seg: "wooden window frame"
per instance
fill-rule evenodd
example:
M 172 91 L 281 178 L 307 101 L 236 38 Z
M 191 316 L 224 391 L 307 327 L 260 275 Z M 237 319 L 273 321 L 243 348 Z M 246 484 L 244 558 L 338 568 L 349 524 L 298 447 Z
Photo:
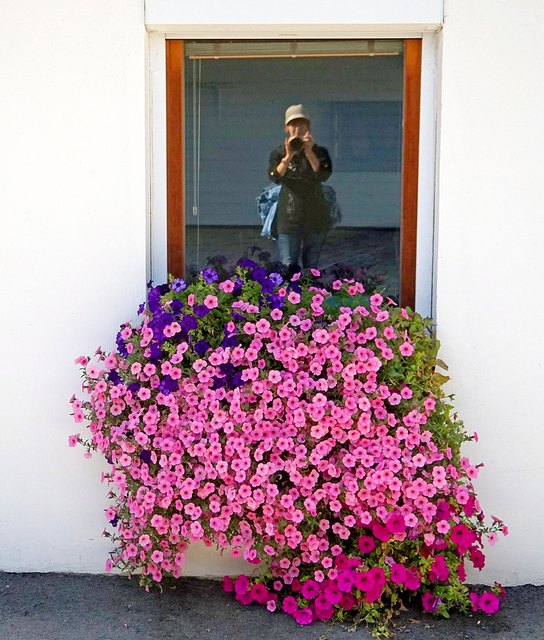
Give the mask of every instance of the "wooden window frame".
M 415 304 L 419 159 L 422 42 L 421 38 L 404 39 L 403 125 L 401 209 L 400 288 L 400 304 L 414 309 Z M 176 278 L 184 275 L 185 213 L 184 168 L 185 158 L 184 135 L 184 41 L 176 39 L 166 40 L 166 126 L 167 224 L 167 270 Z

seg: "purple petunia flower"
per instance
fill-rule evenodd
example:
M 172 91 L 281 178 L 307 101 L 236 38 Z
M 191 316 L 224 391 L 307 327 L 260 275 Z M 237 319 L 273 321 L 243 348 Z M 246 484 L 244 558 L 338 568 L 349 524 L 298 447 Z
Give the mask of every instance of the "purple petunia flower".
M 115 385 L 121 384 L 123 382 L 122 381 L 117 371 L 113 370 L 111 371 L 110 371 L 108 375 L 108 379 Z
M 235 373 L 230 381 L 230 384 L 231 388 L 234 388 L 242 386 L 246 383 L 245 382 L 242 377 L 242 373 L 240 372 Z
M 159 344 L 155 342 L 150 345 L 150 359 L 155 360 L 157 360 L 161 358 L 162 354 L 162 350 Z
M 223 363 L 219 365 L 219 369 L 221 374 L 227 376 L 232 376 L 234 372 L 234 365 L 230 362 L 226 362 L 228 363 Z
M 213 379 L 211 388 L 212 390 L 216 390 L 226 386 L 227 382 L 227 377 L 215 376 Z
M 269 296 L 268 299 L 269 304 L 271 309 L 282 308 L 285 304 L 285 299 L 282 297 L 278 295 L 274 294 Z
M 202 355 L 206 353 L 210 348 L 210 344 L 205 340 L 199 340 L 194 346 L 194 350 L 198 355 Z
M 265 293 L 269 294 L 273 292 L 275 287 L 274 283 L 268 278 L 265 278 L 259 281 L 261 285 L 263 293 Z
M 151 462 L 151 452 L 148 450 L 142 450 L 139 455 L 140 459 L 145 463 L 148 464 Z
M 251 274 L 251 278 L 255 281 L 261 282 L 267 277 L 267 273 L 265 269 L 261 267 L 258 267 L 254 268 Z
M 269 278 L 275 286 L 279 286 L 284 282 L 283 277 L 278 273 L 274 272 L 269 274 Z
M 179 387 L 178 381 L 174 379 L 167 375 L 165 375 L 158 388 L 163 395 L 168 396 L 172 392 L 176 391 Z
M 154 287 L 149 289 L 147 297 L 148 301 L 148 305 L 151 312 L 154 313 L 158 311 L 161 307 L 160 302 L 160 292 L 158 287 Z
M 239 276 L 236 276 L 234 283 L 235 283 L 234 290 L 233 288 L 232 294 L 233 296 L 237 296 L 242 291 L 243 287 L 243 282 L 240 278 Z
M 206 316 L 210 311 L 210 309 L 204 305 L 198 304 L 194 306 L 193 310 L 196 316 L 200 318 L 202 318 Z
M 230 347 L 232 348 L 237 346 L 238 342 L 238 341 L 235 334 L 226 334 L 226 335 L 221 344 L 221 346 L 225 348 Z
M 186 315 L 182 318 L 180 325 L 181 324 L 182 329 L 187 332 L 188 331 L 196 329 L 198 325 L 197 319 L 194 316 Z
M 206 269 L 202 271 L 201 275 L 205 282 L 209 284 L 217 281 L 218 280 L 218 276 L 217 272 L 213 269 Z
M 171 305 L 170 305 L 173 312 L 175 314 L 179 313 L 183 306 L 183 304 L 180 300 L 176 299 L 172 300 Z
M 121 335 L 121 332 L 119 332 L 116 337 L 116 340 L 117 350 L 120 355 L 126 358 L 129 355 L 127 349 L 126 350 L 126 345 Z
M 245 269 L 249 269 L 253 268 L 257 266 L 255 262 L 252 260 L 248 258 L 243 258 L 239 260 L 238 259 L 237 265 Z
M 178 293 L 186 289 L 187 288 L 187 284 L 185 280 L 181 278 L 177 278 L 171 282 L 170 286 L 173 291 Z

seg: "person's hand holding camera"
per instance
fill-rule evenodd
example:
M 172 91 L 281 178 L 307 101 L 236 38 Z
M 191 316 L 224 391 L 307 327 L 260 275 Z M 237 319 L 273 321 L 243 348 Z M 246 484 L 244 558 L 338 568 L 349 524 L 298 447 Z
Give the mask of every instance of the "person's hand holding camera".
M 290 161 L 293 157 L 299 153 L 304 153 L 308 161 L 314 172 L 318 171 L 320 166 L 320 162 L 314 152 L 314 141 L 310 130 L 308 128 L 302 135 L 298 135 L 296 128 L 294 134 L 284 139 L 284 145 L 285 151 L 284 156 L 281 160 L 276 169 L 277 173 L 281 176 L 285 175 Z
M 303 145 L 303 150 L 306 155 L 308 155 L 308 153 L 312 151 L 314 144 L 313 136 L 312 135 L 310 131 L 308 131 L 303 135 L 302 139 Z
M 293 140 L 301 140 L 295 135 L 285 138 L 284 142 L 284 146 L 285 152 L 283 157 L 280 161 L 276 169 L 277 173 L 281 176 L 285 175 L 289 163 L 294 156 L 298 153 L 297 144 L 292 144 Z
M 285 139 L 285 152 L 284 159 L 288 162 L 303 148 L 303 144 L 299 136 L 295 134 L 286 138 Z
M 318 171 L 320 167 L 320 162 L 318 158 L 315 154 L 313 149 L 314 147 L 314 142 L 313 137 L 309 129 L 304 135 L 302 139 L 303 143 L 303 149 L 304 153 L 314 172 Z

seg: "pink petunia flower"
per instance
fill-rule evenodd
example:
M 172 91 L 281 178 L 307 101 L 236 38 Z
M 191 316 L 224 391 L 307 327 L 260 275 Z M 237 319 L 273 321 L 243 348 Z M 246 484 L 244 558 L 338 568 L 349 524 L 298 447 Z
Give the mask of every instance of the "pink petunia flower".
M 412 355 L 414 351 L 414 349 L 413 345 L 409 342 L 405 342 L 400 345 L 399 350 L 402 356 L 408 357 Z
M 210 310 L 218 307 L 219 303 L 217 297 L 213 295 L 210 294 L 205 297 L 204 301 L 204 305 Z
M 306 609 L 296 610 L 293 615 L 296 622 L 300 625 L 309 625 L 313 620 L 313 614 L 311 608 L 304 608 Z
M 386 527 L 382 525 L 375 521 L 372 525 L 372 532 L 375 537 L 379 540 L 383 542 L 388 542 L 391 538 L 391 532 Z
M 405 568 L 402 564 L 396 563 L 391 566 L 390 574 L 390 578 L 393 583 L 401 585 L 406 581 L 407 576 L 407 572 Z
M 277 601 L 273 599 L 271 599 L 266 602 L 266 607 L 269 612 L 272 612 L 276 611 L 277 607 Z
M 78 433 L 68 437 L 68 443 L 70 447 L 74 447 L 78 444 L 78 440 L 80 436 L 80 433 Z
M 490 545 L 495 545 L 498 541 L 498 537 L 496 533 L 494 532 L 492 532 L 487 535 L 487 539 Z
M 422 596 L 422 604 L 424 611 L 429 612 L 436 612 L 438 608 L 439 604 L 441 604 L 441 599 L 429 592 L 425 592 Z
M 241 575 L 237 577 L 237 578 L 234 584 L 234 590 L 237 595 L 241 595 L 247 593 L 250 587 L 249 579 L 245 575 Z
M 229 576 L 224 576 L 223 581 L 223 589 L 226 593 L 230 593 L 234 591 L 234 584 L 232 578 Z
M 317 595 L 320 591 L 320 585 L 312 579 L 308 579 L 302 584 L 301 588 L 301 592 L 302 596 L 308 600 L 313 600 Z
M 416 592 L 419 588 L 421 583 L 420 578 L 418 572 L 414 569 L 406 569 L 406 576 L 404 584 L 406 588 Z
M 387 521 L 386 526 L 388 531 L 394 534 L 397 533 L 403 533 L 406 529 L 406 524 L 403 515 L 398 511 L 393 511 L 390 515 Z
M 436 527 L 438 532 L 442 534 L 443 534 L 447 533 L 450 529 L 450 527 L 449 523 L 445 520 L 441 520 L 437 523 Z
M 497 612 L 500 606 L 500 600 L 494 593 L 490 592 L 484 592 L 480 597 L 478 601 L 479 608 L 485 613 L 491 615 Z
M 355 587 L 361 591 L 365 592 L 369 591 L 374 588 L 375 582 L 375 576 L 369 571 L 365 571 L 356 573 L 355 582 Z
M 284 598 L 282 604 L 282 608 L 285 613 L 292 615 L 297 611 L 298 607 L 297 603 L 294 597 L 288 596 Z
M 254 601 L 260 604 L 265 604 L 270 598 L 270 593 L 263 583 L 254 584 L 251 588 L 250 594 Z

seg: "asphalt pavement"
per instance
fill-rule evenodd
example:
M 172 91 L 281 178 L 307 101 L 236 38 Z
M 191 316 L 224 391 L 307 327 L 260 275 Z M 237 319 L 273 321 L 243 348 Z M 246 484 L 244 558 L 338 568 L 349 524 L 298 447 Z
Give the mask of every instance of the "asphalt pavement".
M 351 631 L 339 624 L 317 623 L 304 627 L 298 626 L 291 617 L 278 612 L 271 614 L 263 606 L 253 605 L 243 607 L 223 591 L 219 581 L 190 578 L 181 579 L 175 588 L 167 588 L 162 592 L 147 592 L 138 586 L 137 580 L 115 575 L 89 575 L 50 573 L 0 573 L 0 640 L 277 640 L 370 640 L 371 636 L 363 626 Z M 507 597 L 500 612 L 491 617 L 481 614 L 466 616 L 455 614 L 448 620 L 434 618 L 415 609 L 405 612 L 395 621 L 394 636 L 397 640 L 544 640 L 544 587 L 523 586 L 506 589 Z

